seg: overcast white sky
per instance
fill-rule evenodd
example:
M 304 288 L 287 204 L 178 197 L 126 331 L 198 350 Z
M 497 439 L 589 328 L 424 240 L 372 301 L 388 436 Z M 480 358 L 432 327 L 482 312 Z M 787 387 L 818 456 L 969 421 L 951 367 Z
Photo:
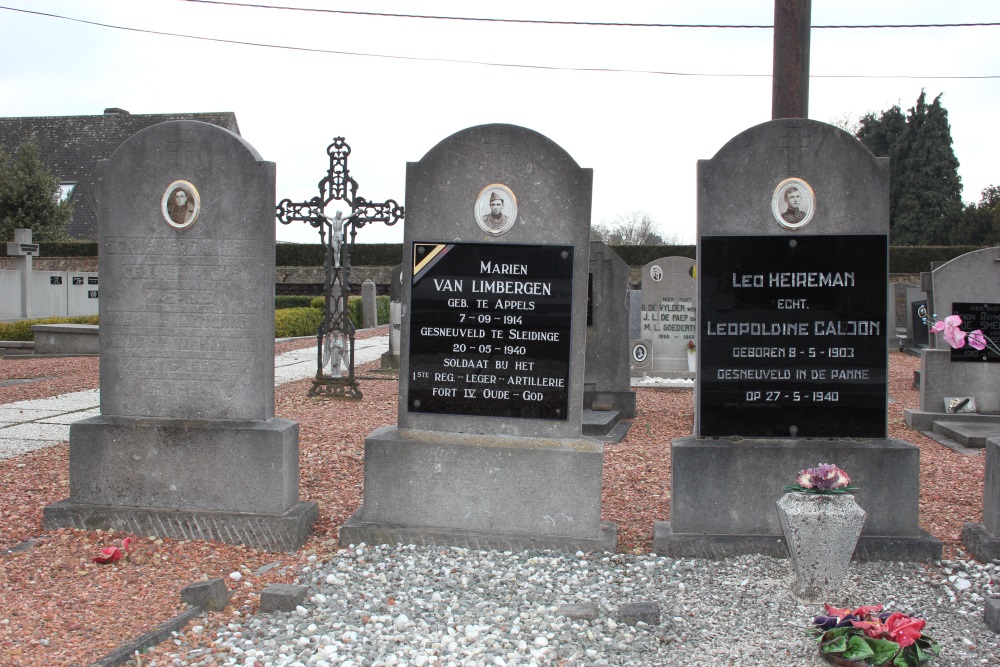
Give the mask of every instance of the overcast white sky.
M 403 202 L 406 161 L 416 161 L 442 139 L 465 127 L 496 122 L 522 125 L 548 136 L 594 173 L 593 224 L 636 209 L 651 213 L 665 236 L 694 242 L 696 160 L 710 157 L 739 132 L 771 118 L 772 30 L 542 25 L 365 16 L 217 5 L 181 0 L 0 0 L 0 73 L 0 116 L 98 115 L 108 106 L 136 113 L 235 111 L 243 135 L 265 159 L 277 163 L 277 196 L 299 201 L 313 197 L 329 163 L 325 150 L 334 136 L 345 136 L 353 151 L 348 164 L 364 198 Z M 997 112 L 1000 107 L 1000 79 L 934 78 L 1000 75 L 1000 26 L 958 28 L 811 30 L 810 118 L 823 121 L 882 110 L 896 103 L 909 109 L 923 88 L 931 98 L 943 91 L 967 201 L 978 201 L 981 189 L 1000 182 Z M 452 0 L 392 1 L 269 0 L 269 4 L 291 7 L 450 16 L 590 22 L 771 25 L 774 1 L 571 0 L 489 3 Z M 993 0 L 812 0 L 812 25 L 1000 22 L 1000 3 Z M 323 53 L 212 42 L 122 30 L 15 11 L 11 7 L 115 26 L 282 46 L 390 56 L 394 58 Z M 278 240 L 319 242 L 315 230 L 299 223 L 277 227 Z M 364 228 L 358 241 L 401 242 L 402 228 Z M 446 62 L 437 59 L 545 67 L 541 69 Z M 588 68 L 632 71 L 573 71 Z

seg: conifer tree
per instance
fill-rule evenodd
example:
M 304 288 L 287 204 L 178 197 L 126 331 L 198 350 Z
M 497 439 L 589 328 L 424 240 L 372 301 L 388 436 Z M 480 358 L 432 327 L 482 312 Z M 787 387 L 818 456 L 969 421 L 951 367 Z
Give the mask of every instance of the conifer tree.
M 20 228 L 32 229 L 32 242 L 46 242 L 67 239 L 67 228 L 73 212 L 72 203 L 60 200 L 60 180 L 52 174 L 41 160 L 37 144 L 33 141 L 27 141 L 19 146 L 12 156 L 0 149 L 0 242 L 12 241 L 14 237 L 13 230 Z

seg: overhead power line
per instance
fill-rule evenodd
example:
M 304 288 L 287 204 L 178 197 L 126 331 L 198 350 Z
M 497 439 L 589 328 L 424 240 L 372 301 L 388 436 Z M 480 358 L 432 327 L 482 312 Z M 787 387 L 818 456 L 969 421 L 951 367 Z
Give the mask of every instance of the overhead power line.
M 356 52 L 254 42 L 184 34 L 116 25 L 25 9 L 0 6 L 0 10 L 5 10 L 57 19 L 116 30 L 226 44 L 313 53 L 367 57 L 408 61 L 435 62 L 509 68 L 558 71 L 647 74 L 682 77 L 745 78 L 770 78 L 772 74 L 688 72 L 613 68 L 579 67 L 569 67 L 467 60 Z M 954 76 L 876 75 L 810 75 L 810 78 L 837 79 L 1000 79 L 1000 75 Z
M 774 25 L 754 24 L 685 24 L 569 21 L 480 17 L 467 17 L 439 15 L 407 14 L 283 6 L 213 0 L 181 0 L 192 3 L 252 8 L 377 17 L 458 21 L 577 26 L 660 28 L 735 29 L 773 29 Z M 1000 22 L 978 23 L 897 24 L 845 25 L 812 25 L 812 29 L 884 29 L 980 27 L 1000 26 Z

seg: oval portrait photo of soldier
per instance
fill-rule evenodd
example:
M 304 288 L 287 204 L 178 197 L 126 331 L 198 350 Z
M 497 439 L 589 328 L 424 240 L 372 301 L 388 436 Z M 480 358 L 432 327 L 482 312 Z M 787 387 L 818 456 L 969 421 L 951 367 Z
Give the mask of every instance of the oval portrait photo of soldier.
M 813 217 L 816 205 L 815 196 L 812 189 L 805 181 L 795 178 L 788 178 L 779 183 L 772 196 L 772 211 L 775 218 L 781 226 L 792 230 L 801 228 L 810 222 Z
M 161 212 L 168 225 L 175 229 L 182 230 L 190 228 L 196 221 L 200 211 L 200 196 L 193 184 L 184 180 L 178 180 L 171 183 L 166 189 L 161 199 Z
M 476 222 L 483 231 L 491 235 L 497 236 L 506 233 L 514 224 L 517 213 L 517 205 L 516 198 L 511 190 L 507 186 L 500 184 L 492 184 L 482 189 L 476 200 L 474 211 Z

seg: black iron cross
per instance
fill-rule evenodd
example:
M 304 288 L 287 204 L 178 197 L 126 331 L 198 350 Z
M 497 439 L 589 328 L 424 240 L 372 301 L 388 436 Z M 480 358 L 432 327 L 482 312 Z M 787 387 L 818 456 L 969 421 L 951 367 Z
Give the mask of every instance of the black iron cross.
M 283 225 L 297 221 L 306 222 L 318 229 L 325 254 L 324 317 L 318 331 L 317 372 L 309 396 L 325 395 L 333 397 L 360 400 L 362 396 L 355 378 L 354 358 L 355 328 L 348 315 L 346 301 L 350 291 L 350 255 L 358 230 L 369 223 L 382 222 L 391 226 L 404 217 L 404 208 L 391 199 L 381 203 L 370 202 L 357 194 L 358 182 L 350 176 L 347 160 L 352 150 L 343 137 L 336 137 L 327 148 L 330 164 L 327 174 L 319 183 L 319 195 L 305 202 L 294 202 L 286 198 L 277 204 L 276 217 Z M 344 201 L 351 209 L 350 216 L 329 218 L 323 212 L 332 200 Z M 340 377 L 341 355 L 348 355 L 348 378 Z M 331 367 L 330 375 L 323 372 L 328 363 Z M 344 339 L 350 339 L 345 350 Z

